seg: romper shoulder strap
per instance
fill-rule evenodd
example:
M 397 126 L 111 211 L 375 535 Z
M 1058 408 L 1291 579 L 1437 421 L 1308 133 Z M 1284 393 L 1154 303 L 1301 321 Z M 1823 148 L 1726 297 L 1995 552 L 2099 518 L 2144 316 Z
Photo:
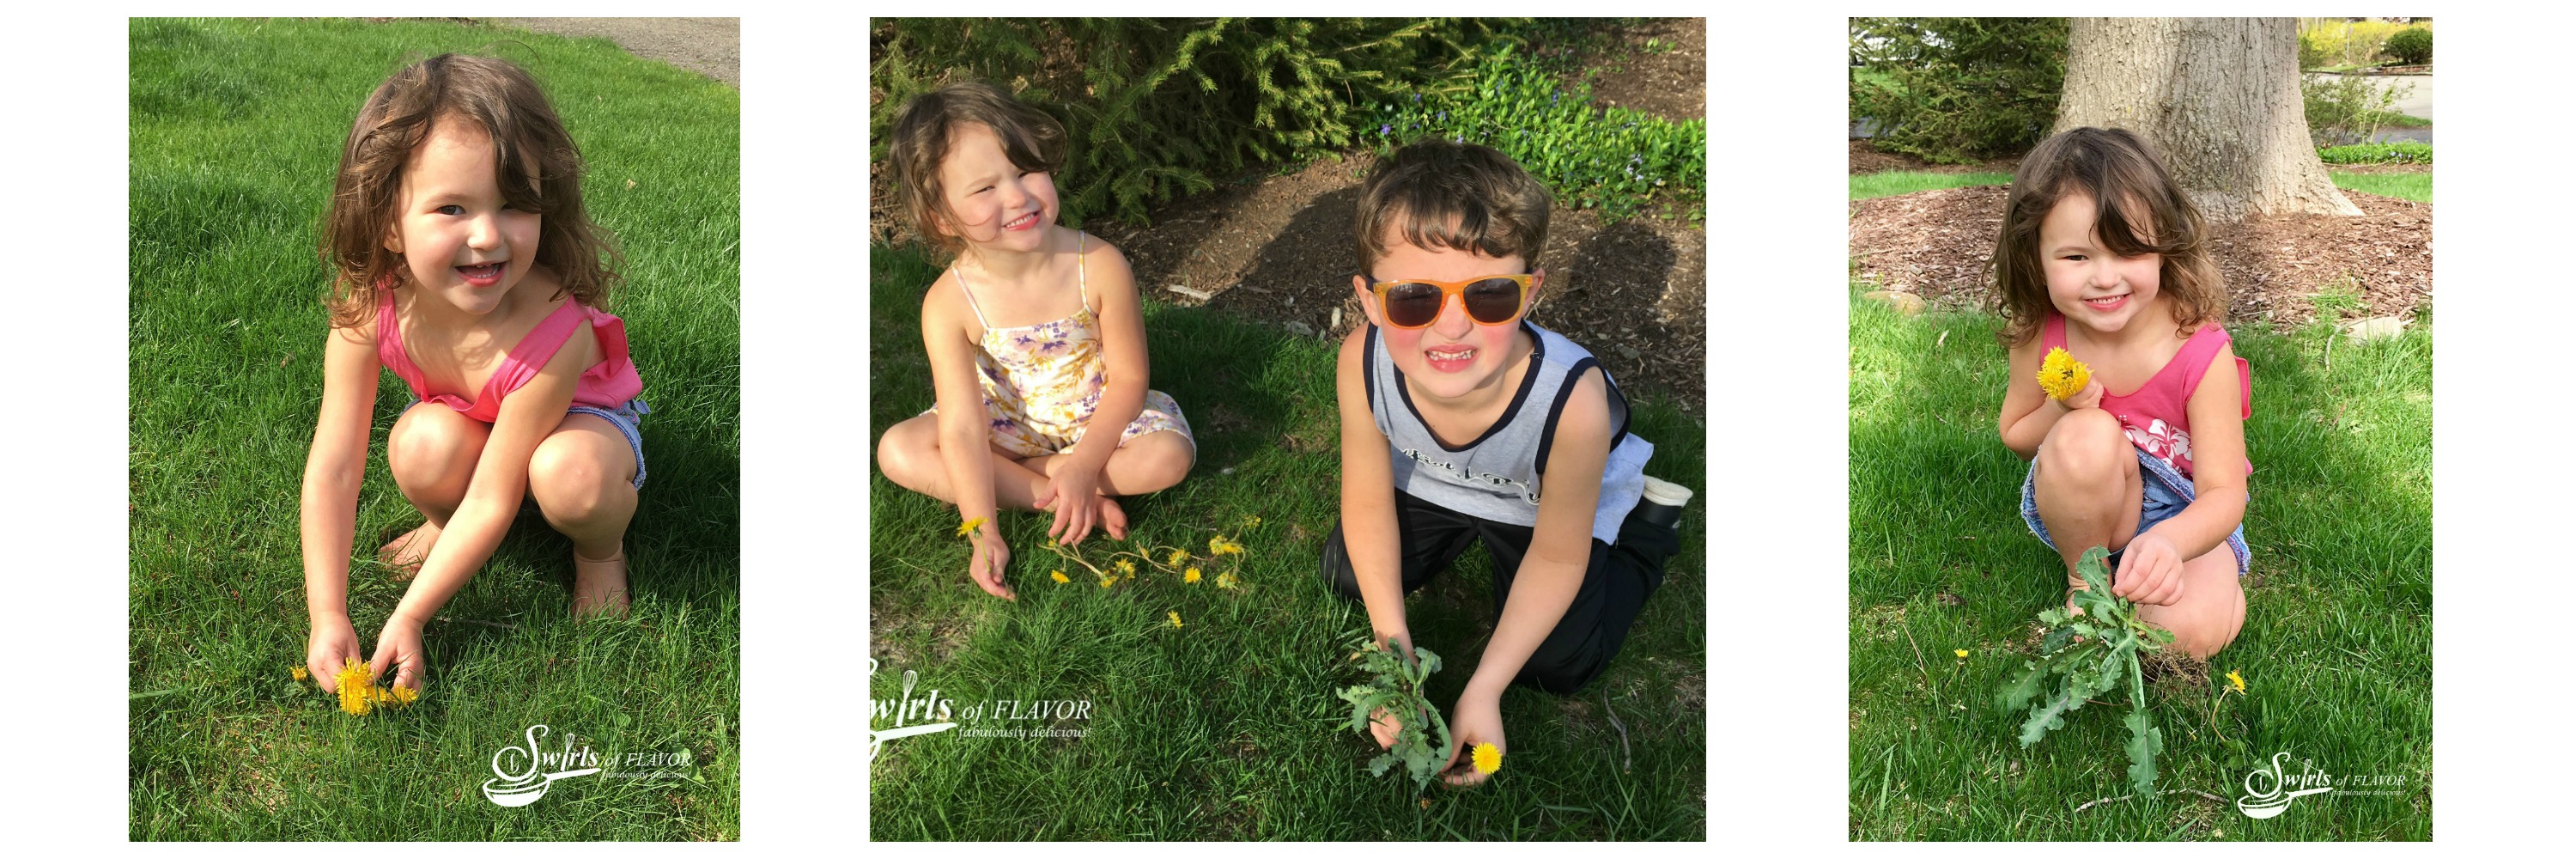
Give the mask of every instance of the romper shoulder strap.
M 1087 248 L 1087 232 L 1078 231 L 1077 258 L 1078 282 L 1078 288 L 1084 310 L 1092 310 L 1088 300 L 1087 285 L 1087 264 L 1085 258 L 1085 252 Z
M 967 288 L 966 280 L 962 273 L 962 269 L 953 262 L 948 271 L 956 277 L 960 287 L 960 291 L 977 319 L 980 327 L 987 329 L 992 328 L 980 312 L 980 307 L 972 296 L 971 290 Z

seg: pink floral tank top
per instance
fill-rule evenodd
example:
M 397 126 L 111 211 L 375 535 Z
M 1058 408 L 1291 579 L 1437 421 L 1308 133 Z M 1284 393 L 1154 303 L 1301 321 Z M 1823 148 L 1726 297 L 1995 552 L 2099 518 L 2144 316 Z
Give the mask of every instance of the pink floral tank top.
M 2170 466 L 2186 478 L 2193 477 L 2187 402 L 2202 380 L 2218 349 L 2232 340 L 2223 327 L 2213 321 L 2196 330 L 2172 359 L 2137 390 L 2121 396 L 2105 390 L 2099 407 L 2117 417 L 2133 445 Z M 2052 312 L 2042 326 L 2042 349 L 2066 348 L 2065 318 Z M 2250 367 L 2245 358 L 2236 358 L 2243 418 L 2250 418 Z M 2246 470 L 2253 471 L 2249 457 Z

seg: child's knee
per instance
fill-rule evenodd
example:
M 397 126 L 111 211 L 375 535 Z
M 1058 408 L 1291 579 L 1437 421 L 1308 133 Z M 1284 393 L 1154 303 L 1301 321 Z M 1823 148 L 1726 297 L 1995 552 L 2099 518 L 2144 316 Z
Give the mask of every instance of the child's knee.
M 632 492 L 631 484 L 618 479 L 590 446 L 566 443 L 549 443 L 541 446 L 531 460 L 528 479 L 531 493 L 549 518 L 558 521 L 583 521 L 591 518 L 610 505 L 611 499 L 621 490 Z
M 1122 455 L 1134 460 L 1131 473 L 1141 475 L 1143 485 L 1130 489 L 1131 493 L 1154 491 L 1175 485 L 1185 478 L 1195 459 L 1194 447 L 1189 440 L 1172 431 L 1155 431 L 1130 440 Z
M 487 427 L 440 404 L 424 402 L 415 406 L 402 417 L 388 439 L 388 464 L 400 483 L 415 484 L 460 480 L 470 472 L 488 435 Z
M 2134 467 L 2135 456 L 2117 419 L 2101 409 L 2081 409 L 2062 416 L 2047 435 L 2037 453 L 2042 479 L 2092 482 L 2117 476 L 2121 467 Z

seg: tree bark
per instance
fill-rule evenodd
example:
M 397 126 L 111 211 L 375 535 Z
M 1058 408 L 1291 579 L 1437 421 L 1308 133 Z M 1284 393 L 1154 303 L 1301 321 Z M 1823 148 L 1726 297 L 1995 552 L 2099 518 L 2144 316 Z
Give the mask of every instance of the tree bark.
M 2233 222 L 2254 214 L 2312 213 L 2356 216 L 2362 214 L 2332 183 L 2313 148 L 2300 89 L 2295 18 L 2076 18 L 2071 22 L 2065 83 L 2054 133 L 2085 126 L 2125 128 L 2144 136 L 2161 151 L 2169 171 L 2208 221 Z

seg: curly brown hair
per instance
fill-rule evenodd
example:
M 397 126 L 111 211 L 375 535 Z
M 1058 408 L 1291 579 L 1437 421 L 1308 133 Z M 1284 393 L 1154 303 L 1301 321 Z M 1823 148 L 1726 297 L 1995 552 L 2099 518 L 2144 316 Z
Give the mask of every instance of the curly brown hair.
M 2159 295 L 2172 297 L 2179 334 L 2186 336 L 2206 322 L 2225 317 L 2227 303 L 2223 279 L 2207 246 L 2208 228 L 2186 194 L 2172 180 L 2151 145 L 2128 129 L 2083 127 L 2050 136 L 2025 156 L 2014 173 L 2004 219 L 1990 263 L 1997 311 L 2007 323 L 1997 336 L 2009 348 L 2029 343 L 2052 309 L 2042 264 L 2039 234 L 2042 222 L 2061 200 L 2080 195 L 2094 202 L 2097 229 L 2108 250 L 2124 257 L 2152 253 L 2161 255 Z
M 1403 240 L 1418 247 L 1468 250 L 1492 257 L 1520 255 L 1534 270 L 1548 230 L 1550 198 L 1546 189 L 1511 158 L 1488 146 L 1428 139 L 1402 147 L 1373 167 L 1362 185 L 1355 220 L 1356 257 L 1361 275 L 1373 279 L 1373 262 L 1386 253 L 1385 230 L 1395 224 Z M 1458 222 L 1454 232 L 1448 225 L 1453 218 Z
M 531 76 L 511 63 L 493 58 L 444 54 L 408 65 L 369 94 L 345 142 L 322 234 L 321 253 L 336 272 L 325 300 L 334 327 L 357 327 L 373 314 L 375 288 L 397 288 L 409 281 L 404 258 L 384 246 L 395 227 L 402 173 L 411 156 L 439 122 L 471 122 L 487 133 L 498 151 L 497 185 L 509 207 L 542 215 L 535 262 L 558 275 L 561 291 L 587 306 L 603 307 L 623 261 L 609 233 L 588 217 L 581 194 L 582 158 L 575 143 Z
M 1023 171 L 1053 173 L 1063 167 L 1070 146 L 1065 129 L 1057 120 L 991 83 L 955 82 L 915 97 L 903 105 L 889 131 L 888 159 L 903 209 L 915 233 L 942 255 L 953 255 L 964 248 L 963 239 L 939 227 L 950 220 L 938 171 L 958 126 L 970 124 L 986 126 L 997 136 L 1009 161 Z

